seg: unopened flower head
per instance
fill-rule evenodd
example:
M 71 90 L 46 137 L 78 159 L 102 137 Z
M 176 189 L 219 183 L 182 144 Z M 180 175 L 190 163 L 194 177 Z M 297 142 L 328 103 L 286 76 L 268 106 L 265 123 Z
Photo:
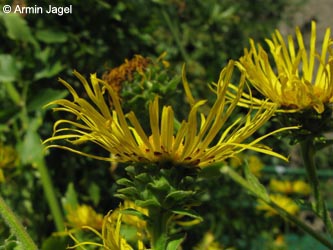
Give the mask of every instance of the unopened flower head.
M 278 131 L 269 133 L 248 143 L 243 142 L 254 133 L 274 114 L 275 108 L 256 110 L 254 116 L 251 111 L 246 114 L 232 121 L 230 126 L 226 127 L 242 94 L 242 87 L 245 83 L 245 76 L 241 76 L 239 84 L 240 88 L 235 94 L 235 98 L 231 100 L 225 97 L 232 75 L 235 63 L 231 61 L 221 72 L 218 83 L 214 84 L 216 96 L 215 102 L 206 114 L 199 112 L 200 107 L 207 103 L 205 99 L 197 101 L 193 98 L 183 70 L 183 83 L 186 95 L 190 105 L 190 110 L 187 118 L 183 120 L 176 131 L 174 124 L 175 116 L 172 107 L 163 105 L 161 115 L 158 96 L 149 104 L 149 118 L 150 130 L 145 132 L 134 112 L 124 113 L 117 95 L 113 89 L 104 81 L 97 78 L 96 74 L 91 74 L 91 84 L 81 75 L 77 72 L 73 72 L 82 84 L 89 100 L 80 97 L 70 84 L 63 80 L 59 80 L 67 87 L 73 97 L 72 101 L 64 99 L 54 101 L 47 105 L 57 105 L 54 111 L 62 111 L 76 115 L 77 121 L 67 120 L 59 120 L 55 123 L 53 136 L 44 142 L 51 143 L 67 140 L 76 146 L 70 146 L 52 144 L 47 146 L 66 149 L 90 157 L 103 160 L 121 162 L 169 162 L 173 164 L 192 165 L 202 167 L 221 161 L 247 149 L 268 154 L 285 159 L 284 157 L 274 152 L 269 148 L 258 144 L 261 140 Z M 78 145 L 86 142 L 93 142 L 111 153 L 111 157 L 104 157 L 86 153 L 75 148 Z M 111 98 L 112 106 L 108 105 L 107 100 Z
M 317 51 L 316 34 L 316 24 L 313 20 L 311 24 L 311 31 L 309 44 L 307 47 L 303 40 L 303 36 L 300 29 L 296 27 L 296 42 L 290 34 L 286 42 L 278 30 L 273 34 L 272 39 L 266 39 L 270 52 L 266 52 L 264 48 L 260 45 L 256 46 L 253 40 L 250 41 L 251 46 L 250 50 L 246 50 L 244 55 L 240 60 L 238 66 L 246 72 L 248 79 L 257 90 L 264 96 L 270 99 L 269 105 L 278 104 L 280 111 L 294 112 L 306 109 L 313 109 L 318 113 L 324 113 L 325 105 L 333 102 L 333 43 L 329 27 L 326 31 L 321 46 L 321 51 Z M 249 102 L 246 98 L 242 100 L 242 104 L 246 106 L 261 103 L 260 100 L 252 98 Z

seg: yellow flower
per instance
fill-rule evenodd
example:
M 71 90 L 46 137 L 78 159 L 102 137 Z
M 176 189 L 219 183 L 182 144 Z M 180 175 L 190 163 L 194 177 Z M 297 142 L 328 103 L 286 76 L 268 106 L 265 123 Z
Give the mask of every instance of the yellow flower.
M 278 234 L 280 235 L 277 235 L 276 239 L 275 239 L 273 244 L 276 249 L 278 249 L 285 248 L 287 245 L 285 241 L 285 239 L 283 235 L 282 234 Z
M 305 182 L 302 180 L 298 180 L 294 182 L 293 183 L 293 188 L 295 193 L 297 193 L 305 195 L 309 195 L 311 191 L 310 185 Z
M 305 109 L 314 109 L 319 113 L 323 113 L 325 104 L 333 103 L 333 52 L 332 47 L 333 41 L 330 37 L 330 29 L 327 28 L 322 44 L 320 53 L 316 48 L 316 24 L 313 20 L 311 24 L 312 29 L 308 48 L 306 48 L 300 28 L 296 28 L 296 41 L 289 35 L 286 43 L 278 30 L 272 35 L 272 39 L 265 39 L 270 49 L 270 54 L 263 49 L 259 44 L 257 49 L 252 39 L 250 42 L 251 46 L 250 51 L 246 50 L 244 55 L 237 64 L 239 68 L 247 73 L 248 79 L 255 88 L 264 96 L 271 100 L 266 105 L 271 105 L 278 104 L 281 111 L 293 112 Z M 241 102 L 243 106 L 249 106 L 263 103 L 258 99 L 246 100 L 251 94 L 245 95 Z M 235 86 L 230 87 L 235 88 Z
M 261 175 L 261 171 L 264 167 L 264 165 L 260 159 L 260 158 L 254 155 L 247 156 L 241 155 L 240 155 L 237 157 L 231 158 L 229 162 L 229 165 L 236 168 L 240 167 L 241 165 L 246 163 L 248 165 L 250 172 L 254 174 L 255 176 L 260 177 Z
M 100 233 L 94 228 L 87 226 L 83 228 L 88 229 L 101 239 L 103 243 L 95 242 L 80 242 L 71 234 L 72 239 L 75 241 L 76 245 L 68 248 L 70 249 L 74 249 L 81 246 L 86 245 L 91 245 L 101 247 L 106 250 L 133 250 L 133 248 L 127 243 L 126 239 L 120 234 L 121 231 L 122 215 L 120 212 L 117 217 L 115 221 L 111 215 L 113 213 L 109 212 L 104 218 L 103 220 L 102 233 Z M 138 244 L 138 250 L 143 250 L 145 249 L 143 244 L 139 239 Z
M 122 214 L 119 214 L 116 223 L 114 223 L 114 219 L 113 221 L 110 213 L 105 217 L 104 221 L 102 233 L 103 244 L 106 250 L 131 250 L 133 249 L 120 234 L 120 231 Z
M 148 210 L 144 208 L 142 208 L 136 205 L 135 204 L 134 202 L 127 200 L 125 200 L 116 210 L 112 212 L 111 217 L 111 219 L 115 220 L 121 212 L 123 210 L 129 209 L 130 208 L 142 213 L 143 214 L 148 216 Z M 146 221 L 143 220 L 138 217 L 138 216 L 126 214 L 127 213 L 123 213 L 122 216 L 122 222 L 126 224 L 131 225 L 135 227 L 140 231 L 141 231 L 146 228 Z
M 5 178 L 4 171 L 2 171 L 6 168 L 12 168 L 16 165 L 18 160 L 18 156 L 17 153 L 13 147 L 9 146 L 4 146 L 4 145 L 0 143 L 0 183 L 5 182 Z
M 261 175 L 261 170 L 263 169 L 264 165 L 260 159 L 259 157 L 252 155 L 250 157 L 249 155 L 248 162 L 249 170 L 256 176 L 260 177 Z
M 210 232 L 206 232 L 201 242 L 195 247 L 194 246 L 194 250 L 222 250 L 224 249 L 215 239 L 214 235 Z
M 305 182 L 301 180 L 293 181 L 287 181 L 289 180 L 281 181 L 273 179 L 270 182 L 270 189 L 273 191 L 282 193 L 287 194 L 293 194 L 293 193 L 305 195 L 309 195 L 311 190 L 309 185 Z
M 102 228 L 103 220 L 103 215 L 96 213 L 96 211 L 91 207 L 87 205 L 80 205 L 76 208 L 69 208 L 66 216 L 70 227 L 77 228 L 81 228 L 85 226 L 88 226 L 95 229 L 99 230 Z
M 285 210 L 289 213 L 293 215 L 297 214 L 299 210 L 299 206 L 291 199 L 283 195 L 279 194 L 272 194 L 270 195 L 269 196 L 271 201 L 275 203 Z M 269 217 L 270 216 L 278 215 L 278 212 L 273 208 L 261 200 L 259 200 L 257 207 L 258 210 L 261 210 L 266 212 L 265 215 Z
M 0 143 L 0 169 L 6 168 L 10 168 L 14 167 L 17 162 L 18 158 L 18 157 L 17 153 L 13 147 L 9 146 L 4 146 L 4 145 Z
M 188 117 L 180 123 L 179 129 L 175 132 L 174 123 L 175 118 L 173 109 L 169 106 L 163 106 L 161 115 L 157 96 L 149 105 L 150 130 L 147 136 L 135 114 L 131 111 L 125 115 L 121 107 L 118 96 L 112 88 L 94 74 L 91 75 L 91 85 L 79 72 L 74 72 L 81 82 L 85 90 L 89 100 L 80 97 L 70 84 L 64 81 L 60 80 L 68 89 L 72 95 L 73 101 L 64 99 L 53 101 L 47 105 L 59 105 L 53 110 L 69 112 L 77 117 L 77 121 L 65 120 L 59 120 L 55 123 L 53 136 L 45 141 L 45 143 L 56 142 L 60 140 L 67 140 L 75 145 L 87 142 L 93 142 L 111 153 L 111 157 L 103 157 L 83 152 L 73 147 L 54 144 L 47 146 L 61 148 L 96 159 L 120 162 L 161 162 L 170 161 L 174 164 L 183 164 L 204 167 L 215 162 L 220 162 L 247 149 L 275 156 L 286 160 L 286 158 L 274 152 L 270 148 L 257 144 L 263 139 L 279 131 L 289 129 L 283 128 L 267 134 L 247 144 L 243 142 L 260 128 L 275 112 L 275 108 L 257 110 L 253 116 L 251 112 L 233 121 L 230 126 L 226 128 L 225 124 L 229 120 L 242 94 L 241 87 L 232 101 L 225 97 L 234 67 L 234 62 L 230 61 L 226 68 L 222 70 L 219 81 L 215 85 L 216 100 L 207 115 L 199 112 L 199 108 L 205 104 L 205 100 L 194 101 L 184 74 L 183 75 L 183 83 L 186 95 L 191 107 Z M 243 86 L 246 78 L 242 75 L 239 86 Z M 112 110 L 105 100 L 111 98 Z

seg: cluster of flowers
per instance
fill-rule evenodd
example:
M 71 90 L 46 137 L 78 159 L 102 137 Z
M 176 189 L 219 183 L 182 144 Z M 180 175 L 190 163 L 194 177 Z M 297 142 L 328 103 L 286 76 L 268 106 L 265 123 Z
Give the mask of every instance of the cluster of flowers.
M 63 80 L 59 80 L 71 93 L 73 100 L 62 99 L 51 102 L 49 106 L 57 105 L 54 111 L 63 111 L 73 114 L 78 120 L 60 120 L 55 123 L 53 136 L 45 141 L 49 148 L 55 147 L 65 149 L 92 158 L 114 162 L 138 162 L 158 164 L 168 162 L 176 166 L 183 165 L 203 168 L 236 156 L 244 150 L 251 150 L 288 160 L 287 158 L 275 152 L 271 148 L 258 144 L 264 139 L 273 134 L 302 126 L 301 121 L 266 134 L 249 142 L 245 142 L 276 113 L 301 113 L 310 110 L 322 115 L 333 101 L 333 41 L 327 28 L 319 53 L 316 47 L 316 23 L 312 22 L 311 40 L 307 49 L 300 30 L 296 28 L 296 43 L 290 35 L 286 43 L 278 30 L 271 39 L 266 40 L 270 52 L 265 51 L 261 45 L 257 46 L 251 39 L 251 46 L 238 61 L 230 61 L 221 72 L 218 82 L 210 86 L 216 97 L 212 107 L 207 111 L 201 111 L 202 106 L 207 105 L 206 100 L 196 100 L 193 96 L 183 68 L 182 80 L 187 100 L 190 106 L 188 115 L 176 129 L 174 109 L 169 106 L 164 106 L 160 109 L 159 98 L 155 97 L 149 106 L 149 118 L 150 132 L 145 130 L 134 112 L 124 113 L 118 94 L 120 85 L 118 81 L 116 90 L 105 81 L 92 74 L 89 82 L 75 70 L 74 75 L 79 79 L 85 90 L 89 100 L 80 97 L 70 84 Z M 78 150 L 76 145 L 91 141 L 110 153 L 109 157 L 91 154 Z M 247 114 L 232 121 L 234 109 L 239 106 L 249 108 Z M 125 249 L 120 240 L 117 244 L 105 247 L 107 249 Z M 256 89 L 264 99 L 254 96 L 248 83 Z M 61 145 L 56 143 L 65 139 L 75 146 Z M 145 60 L 139 72 L 142 72 L 149 62 Z M 236 76 L 240 76 L 237 83 L 231 83 Z M 110 225 L 105 222 L 104 232 Z M 120 222 L 116 220 L 115 225 L 119 228 Z M 122 68 L 122 74 L 129 73 Z M 113 241 L 105 239 L 105 244 Z

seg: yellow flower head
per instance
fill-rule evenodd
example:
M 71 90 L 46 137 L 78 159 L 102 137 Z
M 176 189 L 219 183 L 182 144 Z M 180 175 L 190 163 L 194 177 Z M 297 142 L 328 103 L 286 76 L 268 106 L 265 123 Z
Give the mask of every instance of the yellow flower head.
M 87 241 L 83 242 L 79 242 L 71 233 L 70 235 L 75 242 L 77 244 L 68 249 L 75 249 L 84 245 L 89 245 L 101 247 L 106 250 L 133 250 L 133 248 L 128 244 L 126 240 L 121 234 L 122 215 L 120 212 L 114 221 L 111 211 L 103 218 L 102 233 L 98 232 L 97 230 L 93 228 L 88 226 L 84 227 L 92 232 L 102 240 L 102 243 L 98 242 L 91 242 Z M 144 250 L 145 248 L 142 242 L 139 240 L 137 243 L 137 250 Z
M 7 168 L 12 168 L 17 164 L 18 160 L 18 155 L 14 148 L 10 146 L 4 146 L 4 145 L 0 143 L 0 183 L 5 181 L 4 169 Z
M 299 207 L 294 201 L 286 196 L 279 194 L 273 194 L 269 195 L 271 201 L 275 203 L 279 206 L 284 209 L 289 213 L 293 215 L 297 214 L 300 208 Z M 261 200 L 259 200 L 257 207 L 258 210 L 261 210 L 266 212 L 265 214 L 267 217 L 276 215 L 280 214 L 277 211 L 266 203 Z
M 264 165 L 260 158 L 258 156 L 254 155 L 247 156 L 245 155 L 240 155 L 237 157 L 231 158 L 229 164 L 231 166 L 237 168 L 239 167 L 246 162 L 246 163 L 248 166 L 251 173 L 258 177 L 262 176 L 261 175 L 261 172 L 264 167 Z
M 112 220 L 111 214 L 110 213 L 105 217 L 104 221 L 102 233 L 103 244 L 106 250 L 132 250 L 133 248 L 127 243 L 126 239 L 122 237 L 120 233 L 121 225 L 122 220 L 121 222 L 122 215 L 120 213 L 116 221 Z
M 112 220 L 116 220 L 121 211 L 127 209 L 133 209 L 143 214 L 148 216 L 148 210 L 144 208 L 138 206 L 133 202 L 128 200 L 124 200 L 124 202 L 114 211 L 113 211 L 111 215 L 110 214 Z M 146 228 L 146 221 L 145 221 L 141 219 L 137 216 L 124 213 L 123 215 L 122 213 L 122 222 L 126 224 L 131 225 L 135 227 L 140 231 L 144 231 L 142 230 Z
M 292 181 L 284 180 L 286 181 L 281 181 L 274 179 L 273 178 L 270 182 L 270 189 L 273 191 L 282 193 L 287 194 L 296 194 L 309 195 L 311 191 L 310 187 L 307 183 L 302 180 Z
M 194 250 L 221 250 L 226 249 L 220 245 L 215 239 L 214 235 L 210 232 L 206 232 L 201 242 L 195 247 L 194 246 Z
M 4 146 L 4 145 L 0 143 L 0 169 L 9 168 L 10 168 L 14 167 L 18 160 L 18 155 L 16 151 L 13 147 L 9 146 Z
M 257 110 L 253 116 L 251 112 L 233 121 L 229 127 L 224 126 L 237 106 L 242 93 L 241 89 L 235 93 L 235 98 L 231 100 L 226 98 L 226 93 L 231 79 L 235 62 L 231 61 L 221 72 L 219 81 L 215 85 L 216 100 L 207 114 L 200 113 L 199 108 L 205 104 L 205 100 L 195 101 L 191 93 L 184 74 L 183 82 L 187 98 L 191 106 L 187 119 L 181 122 L 179 129 L 175 132 L 174 123 L 175 119 L 172 107 L 164 106 L 160 115 L 158 96 L 149 104 L 149 116 L 150 130 L 147 135 L 133 111 L 124 115 L 118 96 L 114 90 L 106 83 L 92 74 L 90 84 L 79 72 L 74 72 L 81 82 L 89 99 L 87 100 L 79 96 L 72 86 L 63 80 L 59 80 L 68 88 L 73 98 L 73 102 L 66 99 L 56 100 L 47 105 L 59 105 L 53 110 L 67 112 L 76 116 L 77 121 L 65 120 L 59 120 L 55 123 L 53 136 L 45 141 L 45 143 L 56 142 L 62 140 L 66 140 L 75 145 L 87 142 L 93 142 L 111 153 L 111 157 L 105 157 L 89 154 L 76 149 L 74 147 L 52 144 L 47 147 L 58 147 L 90 157 L 107 161 L 126 162 L 161 162 L 170 161 L 175 164 L 193 165 L 203 167 L 213 163 L 221 161 L 247 149 L 287 159 L 268 148 L 258 144 L 263 139 L 274 133 L 287 129 L 284 128 L 265 135 L 247 144 L 242 142 L 259 129 L 274 113 L 275 108 Z M 243 86 L 246 78 L 242 75 L 239 86 Z M 112 108 L 105 102 L 109 97 L 112 102 Z
M 310 185 L 302 180 L 298 180 L 293 182 L 293 188 L 294 192 L 299 194 L 308 195 L 311 193 L 311 189 Z
M 308 48 L 306 48 L 300 28 L 296 28 L 296 43 L 292 37 L 288 35 L 287 44 L 284 40 L 280 32 L 276 30 L 271 39 L 265 39 L 271 53 L 266 52 L 259 44 L 256 48 L 253 40 L 250 41 L 251 46 L 250 51 L 246 50 L 238 65 L 240 69 L 246 71 L 248 79 L 259 92 L 271 101 L 268 105 L 278 104 L 282 110 L 291 112 L 314 108 L 319 113 L 323 113 L 325 104 L 333 103 L 333 51 L 332 49 L 333 41 L 330 35 L 330 28 L 327 29 L 321 47 L 321 52 L 316 49 L 316 24 L 313 20 L 311 24 L 312 29 Z M 261 103 L 260 99 L 249 101 L 245 98 L 242 102 L 246 106 L 256 103 Z
M 102 228 L 103 220 L 103 215 L 96 213 L 96 211 L 91 207 L 87 205 L 80 205 L 76 207 L 78 208 L 69 208 L 66 215 L 68 222 L 69 226 L 73 227 L 74 228 L 81 228 L 85 226 L 88 226 L 95 229 L 99 230 Z

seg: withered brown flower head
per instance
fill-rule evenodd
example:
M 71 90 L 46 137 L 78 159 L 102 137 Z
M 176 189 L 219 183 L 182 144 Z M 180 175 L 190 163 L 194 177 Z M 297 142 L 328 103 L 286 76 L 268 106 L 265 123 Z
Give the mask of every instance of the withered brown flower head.
M 140 55 L 135 55 L 134 58 L 130 59 L 131 60 L 125 59 L 125 62 L 118 67 L 112 69 L 108 71 L 103 74 L 102 79 L 110 85 L 112 89 L 116 92 L 118 96 L 121 89 L 122 83 L 125 81 L 131 81 L 133 80 L 133 76 L 135 72 L 142 73 L 151 61 L 149 58 L 146 58 Z

